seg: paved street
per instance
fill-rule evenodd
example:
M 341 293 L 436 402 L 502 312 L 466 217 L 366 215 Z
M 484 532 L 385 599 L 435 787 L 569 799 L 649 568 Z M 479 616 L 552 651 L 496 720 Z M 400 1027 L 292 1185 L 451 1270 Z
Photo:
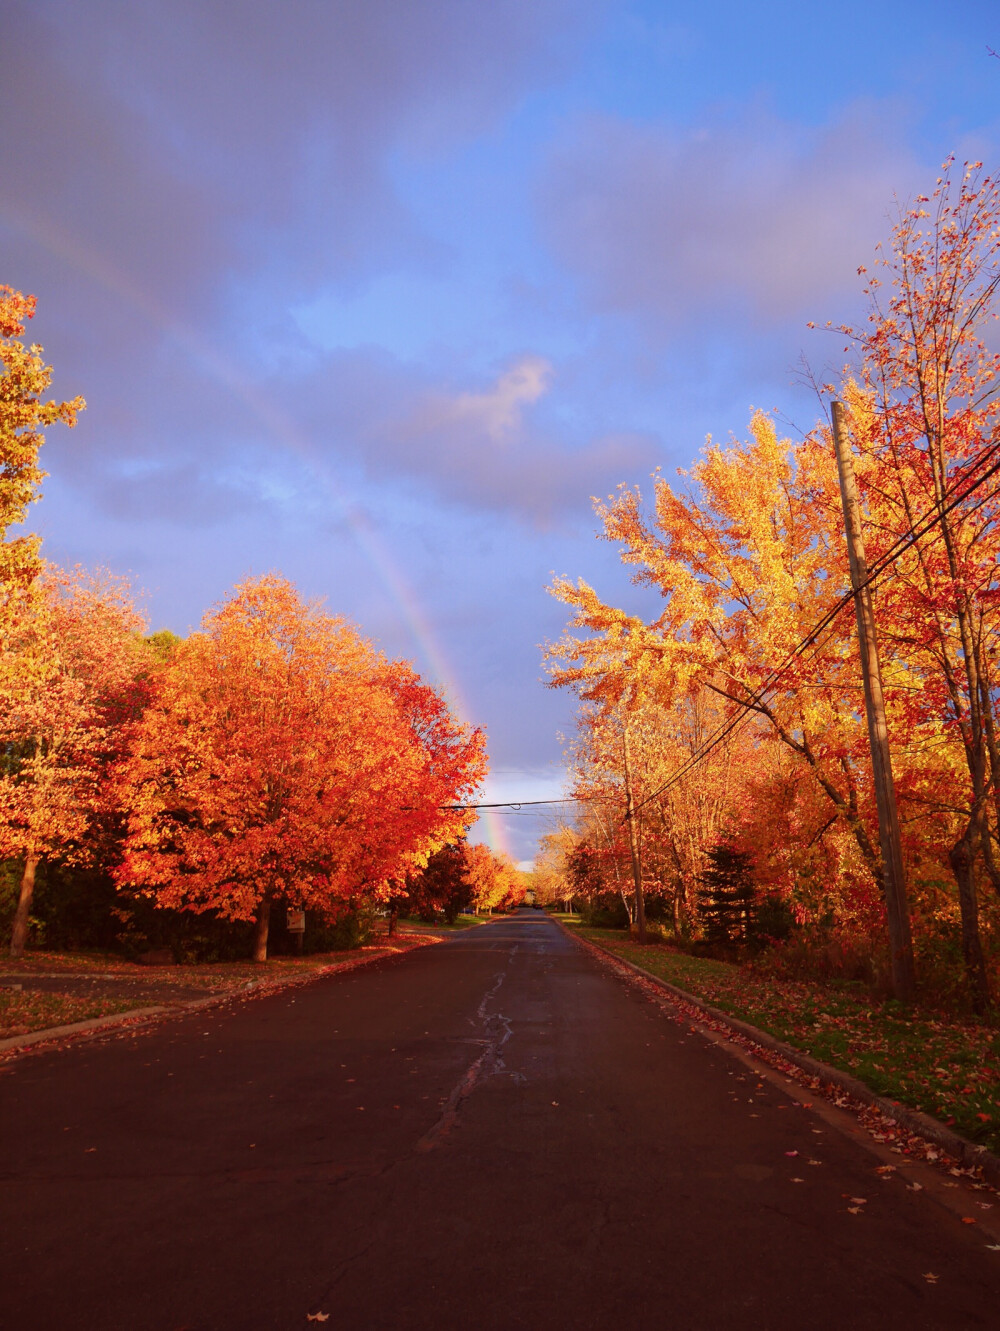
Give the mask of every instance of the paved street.
M 262 998 L 15 1060 L 0 1075 L 1 1326 L 22 1331 L 258 1331 L 324 1325 L 343 1328 L 811 1328 L 995 1328 L 1000 1297 L 1000 1258 L 980 1232 L 895 1176 L 879 1177 L 877 1159 L 788 1095 L 613 976 L 541 913 L 524 912 L 393 960 Z

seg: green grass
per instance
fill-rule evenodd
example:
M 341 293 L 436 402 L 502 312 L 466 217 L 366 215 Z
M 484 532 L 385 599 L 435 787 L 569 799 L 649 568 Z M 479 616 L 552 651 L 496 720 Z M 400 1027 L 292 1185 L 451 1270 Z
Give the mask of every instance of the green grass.
M 640 946 L 618 931 L 580 928 L 580 935 L 720 1009 L 861 1080 L 879 1094 L 932 1115 L 974 1141 L 1000 1152 L 1000 1036 L 995 1026 L 979 1022 L 953 1020 L 940 1013 L 904 1008 L 894 1001 L 877 1002 L 853 986 L 776 979 L 755 968 L 691 956 L 658 942 Z
M 411 917 L 400 917 L 397 925 L 416 932 L 446 929 L 450 931 L 465 929 L 486 923 L 492 917 L 461 913 L 452 924 L 447 924 L 443 919 L 432 922 L 424 921 L 415 916 Z

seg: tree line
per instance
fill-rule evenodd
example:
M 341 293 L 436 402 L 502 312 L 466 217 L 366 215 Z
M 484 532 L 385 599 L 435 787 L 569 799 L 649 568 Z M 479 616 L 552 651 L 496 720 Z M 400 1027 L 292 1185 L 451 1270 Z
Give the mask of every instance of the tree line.
M 37 878 L 44 870 L 85 887 L 97 874 L 104 886 L 101 909 L 127 931 L 141 905 L 252 926 L 252 956 L 265 960 L 274 907 L 310 911 L 328 923 L 362 907 L 449 909 L 457 900 L 486 909 L 514 902 L 525 888 L 510 862 L 464 840 L 476 814 L 467 806 L 488 769 L 484 734 L 454 717 L 444 699 L 404 661 L 387 659 L 349 622 L 304 599 L 277 573 L 243 581 L 185 640 L 166 632 L 148 635 L 124 578 L 57 568 L 43 557 L 38 538 L 18 530 L 41 490 L 39 451 L 47 425 L 73 425 L 85 402 L 47 399 L 52 374 L 39 346 L 22 341 L 35 300 L 0 286 L 0 855 L 8 897 L 12 955 L 21 955 L 30 940 Z
M 746 440 L 709 444 L 676 486 L 657 474 L 649 502 L 631 485 L 597 506 L 601 537 L 615 543 L 634 581 L 662 597 L 661 612 L 649 619 L 609 604 L 585 582 L 559 578 L 550 590 L 573 612 L 565 635 L 547 652 L 552 685 L 576 690 L 581 700 L 572 758 L 582 816 L 550 840 L 544 853 L 586 898 L 619 893 L 633 918 L 647 903 L 679 940 L 705 933 L 704 885 L 722 849 L 746 859 L 757 902 L 792 922 L 817 956 L 836 944 L 844 954 L 884 964 L 885 911 L 882 864 L 835 454 L 828 414 L 799 437 L 782 437 L 774 417 L 756 412 Z M 956 172 L 949 162 L 932 192 L 903 209 L 870 274 L 860 268 L 869 314 L 862 327 L 831 327 L 848 361 L 832 382 L 813 382 L 821 397 L 842 400 L 859 485 L 890 736 L 917 970 L 926 983 L 958 958 L 968 997 L 979 1011 L 991 1005 L 1000 921 L 1000 585 L 997 471 L 1000 467 L 1000 372 L 996 324 L 1000 258 L 1000 188 L 976 163 Z M 633 883 L 629 831 L 636 833 L 642 870 Z

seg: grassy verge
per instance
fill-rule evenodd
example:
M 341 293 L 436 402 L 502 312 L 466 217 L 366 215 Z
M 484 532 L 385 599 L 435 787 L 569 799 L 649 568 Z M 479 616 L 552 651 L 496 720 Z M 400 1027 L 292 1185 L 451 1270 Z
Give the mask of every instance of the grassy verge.
M 497 917 L 481 916 L 463 913 L 459 915 L 452 924 L 447 924 L 443 919 L 432 923 L 421 920 L 417 917 L 400 917 L 396 928 L 402 928 L 408 932 L 428 932 L 435 933 L 442 930 L 450 932 L 461 930 L 487 923 L 489 919 Z
M 153 1005 L 148 1001 L 138 1001 L 133 998 L 99 997 L 82 997 L 59 993 L 19 992 L 0 989 L 0 1039 L 119 1013 L 141 1006 Z
M 1000 1032 L 989 1024 L 949 1019 L 946 1015 L 918 1009 L 906 1010 L 894 1001 L 878 1003 L 852 986 L 775 979 L 755 969 L 687 955 L 658 942 L 641 946 L 617 931 L 579 927 L 580 936 L 596 942 L 614 954 L 828 1064 L 854 1076 L 880 1094 L 934 1116 L 963 1135 L 1000 1153 Z
M 190 998 L 189 990 L 204 990 L 206 995 L 237 993 L 246 988 L 250 980 L 269 987 L 308 977 L 312 974 L 406 950 L 434 940 L 379 939 L 375 944 L 352 950 L 299 957 L 275 957 L 263 965 L 243 962 L 146 967 L 110 954 L 35 952 L 20 960 L 0 958 L 0 972 L 11 979 L 29 981 L 32 975 L 64 976 L 67 992 L 40 992 L 0 988 L 0 1039 L 145 1007 L 178 1004 Z M 70 992 L 82 978 L 121 981 L 123 993 L 97 995 Z M 147 986 L 156 988 L 152 995 L 142 991 Z M 174 997 L 169 991 L 175 988 L 180 992 Z

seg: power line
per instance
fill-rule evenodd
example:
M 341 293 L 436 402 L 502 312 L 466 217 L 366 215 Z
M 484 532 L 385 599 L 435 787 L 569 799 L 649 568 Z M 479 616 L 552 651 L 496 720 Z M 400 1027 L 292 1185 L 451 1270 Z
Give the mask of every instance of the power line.
M 634 807 L 633 814 L 673 786 L 706 757 L 754 710 L 759 710 L 766 696 L 798 657 L 814 644 L 821 633 L 854 599 L 857 593 L 853 590 L 844 594 L 793 649 L 749 698 L 740 703 L 740 710 L 735 717 L 722 725 L 670 778 Z M 857 591 L 872 584 L 892 564 L 934 526 L 940 523 L 947 514 L 1000 470 L 1000 461 L 997 461 L 973 483 L 943 506 L 936 505 L 905 531 L 873 565 L 866 579 L 859 586 Z M 952 492 L 1000 450 L 1000 442 L 988 445 L 946 493 Z
M 601 796 L 580 796 L 553 799 L 512 801 L 493 803 L 463 804 L 453 804 L 438 806 L 442 811 L 459 811 L 489 809 L 506 809 L 519 810 L 523 807 L 572 803 L 583 803 L 610 798 Z

